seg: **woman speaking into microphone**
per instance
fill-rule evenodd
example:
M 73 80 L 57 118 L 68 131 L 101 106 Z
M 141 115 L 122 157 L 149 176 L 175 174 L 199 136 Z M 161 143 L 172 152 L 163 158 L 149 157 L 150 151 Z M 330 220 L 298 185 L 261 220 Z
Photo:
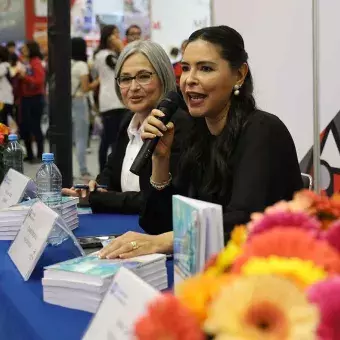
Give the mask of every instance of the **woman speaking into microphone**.
M 303 186 L 295 146 L 291 136 L 284 124 L 275 116 L 257 109 L 253 95 L 253 83 L 243 39 L 238 32 L 227 26 L 219 26 L 200 29 L 191 35 L 183 55 L 180 87 L 194 124 L 183 146 L 179 162 L 179 168 L 176 176 L 171 175 L 170 161 L 176 124 L 169 123 L 165 126 L 159 119 L 162 115 L 161 111 L 153 110 L 144 127 L 143 139 L 151 139 L 162 136 L 152 156 L 152 175 L 150 181 L 152 188 L 148 195 L 140 223 L 144 230 L 153 235 L 143 235 L 135 233 L 124 234 L 102 250 L 101 256 L 111 258 L 118 257 L 125 258 L 153 252 L 172 253 L 173 245 L 172 218 L 172 195 L 177 194 L 222 205 L 225 238 L 226 242 L 234 225 L 248 222 L 251 212 L 262 211 L 268 206 L 280 200 L 290 200 L 293 194 Z

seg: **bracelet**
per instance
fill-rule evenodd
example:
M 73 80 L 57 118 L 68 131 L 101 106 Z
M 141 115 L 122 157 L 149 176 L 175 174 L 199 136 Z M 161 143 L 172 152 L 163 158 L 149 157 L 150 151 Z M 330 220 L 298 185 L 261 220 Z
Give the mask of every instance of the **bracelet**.
M 171 183 L 172 179 L 172 175 L 173 174 L 169 173 L 169 179 L 166 181 L 162 183 L 157 183 L 152 180 L 152 177 L 150 177 L 150 182 L 151 186 L 157 190 L 162 190 L 169 186 Z

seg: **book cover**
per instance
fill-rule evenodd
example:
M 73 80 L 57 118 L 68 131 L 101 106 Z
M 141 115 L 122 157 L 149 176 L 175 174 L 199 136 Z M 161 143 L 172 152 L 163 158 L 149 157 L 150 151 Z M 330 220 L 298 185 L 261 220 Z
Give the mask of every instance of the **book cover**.
M 126 260 L 116 259 L 110 260 L 102 259 L 98 258 L 95 254 L 91 254 L 91 255 L 80 257 L 46 267 L 45 269 L 50 270 L 62 271 L 67 272 L 78 273 L 105 278 L 115 275 L 121 267 L 124 267 L 131 270 L 136 269 L 144 265 L 154 262 L 163 258 L 165 259 L 165 255 L 158 255 L 160 254 L 141 256 Z
M 174 267 L 176 275 L 178 275 L 183 279 L 191 276 L 198 271 L 199 261 L 200 227 L 201 221 L 200 223 L 199 208 L 190 204 L 180 196 L 173 196 L 173 220 L 174 242 Z
M 62 196 L 62 200 L 61 205 L 62 205 L 62 209 L 65 209 L 74 205 L 76 205 L 79 203 L 79 199 L 78 197 L 74 197 Z M 39 198 L 34 198 L 36 199 L 27 200 L 20 203 L 19 206 L 32 206 L 35 202 L 39 201 Z

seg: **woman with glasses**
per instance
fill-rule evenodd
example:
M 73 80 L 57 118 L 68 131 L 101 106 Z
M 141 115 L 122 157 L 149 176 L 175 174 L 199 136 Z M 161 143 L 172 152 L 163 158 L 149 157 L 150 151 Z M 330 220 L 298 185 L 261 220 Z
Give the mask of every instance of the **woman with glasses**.
M 62 189 L 65 195 L 79 196 L 88 199 L 94 213 L 118 213 L 135 214 L 140 212 L 143 205 L 143 192 L 150 186 L 151 166 L 151 159 L 139 177 L 129 171 L 132 164 L 143 144 L 141 136 L 145 120 L 151 112 L 170 91 L 176 91 L 176 82 L 171 63 L 165 51 L 157 44 L 150 41 L 136 41 L 128 45 L 119 56 L 116 67 L 116 91 L 119 98 L 130 111 L 124 115 L 117 141 L 116 147 L 110 156 L 103 170 L 98 176 L 96 180 L 89 183 L 90 192 L 71 189 Z M 191 129 L 191 120 L 189 114 L 179 108 L 172 119 L 176 126 L 174 141 L 170 161 L 171 172 L 177 174 L 178 157 L 180 153 L 180 147 L 187 131 Z M 107 189 L 96 189 L 97 185 L 106 185 Z

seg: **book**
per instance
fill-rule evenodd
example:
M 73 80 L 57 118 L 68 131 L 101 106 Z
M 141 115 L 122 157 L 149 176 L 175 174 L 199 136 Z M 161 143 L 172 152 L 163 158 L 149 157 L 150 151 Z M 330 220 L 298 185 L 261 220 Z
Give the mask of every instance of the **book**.
M 166 255 L 162 254 L 154 254 L 141 256 L 126 260 L 116 259 L 99 259 L 96 252 L 87 256 L 80 257 L 49 266 L 44 268 L 44 275 L 42 279 L 44 301 L 50 303 L 55 304 L 69 308 L 84 310 L 92 313 L 96 311 L 116 273 L 123 267 L 129 269 L 146 282 L 157 289 L 166 289 L 168 285 L 166 265 Z
M 34 203 L 38 202 L 38 198 L 24 201 L 16 205 L 0 210 L 0 240 L 14 240 L 29 211 Z M 77 205 L 79 202 L 79 198 L 69 197 L 62 197 L 62 199 L 60 215 L 64 220 L 69 229 L 73 230 L 78 227 L 79 221 L 77 211 Z
M 174 276 L 175 284 L 195 274 L 203 269 L 207 260 L 214 254 L 218 252 L 224 247 L 223 226 L 223 217 L 222 206 L 185 197 L 176 194 L 173 198 L 173 220 L 174 242 Z

